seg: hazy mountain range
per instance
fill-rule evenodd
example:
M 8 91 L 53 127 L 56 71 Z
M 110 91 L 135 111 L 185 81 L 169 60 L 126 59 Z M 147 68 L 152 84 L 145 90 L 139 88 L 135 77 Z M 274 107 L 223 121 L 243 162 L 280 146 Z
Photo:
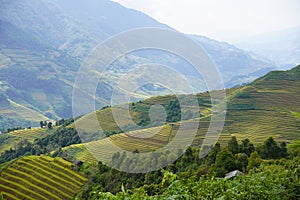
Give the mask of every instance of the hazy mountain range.
M 286 29 L 280 31 L 276 31 L 263 34 L 252 37 L 237 44 L 240 48 L 254 52 L 267 58 L 273 61 L 282 68 L 289 68 L 294 66 L 300 63 L 300 26 Z
M 12 1 L 6 0 L 1 0 L 0 16 L 0 108 L 0 125 L 2 129 L 16 125 L 31 125 L 41 120 L 68 118 L 72 116 L 71 108 L 72 88 L 76 73 L 83 61 L 100 42 L 120 32 L 136 28 L 147 27 L 173 28 L 158 22 L 152 18 L 140 12 L 126 8 L 114 2 L 103 0 L 74 1 L 70 0 L 16 0 Z M 229 87 L 249 82 L 276 68 L 274 63 L 255 54 L 247 52 L 225 42 L 219 42 L 203 36 L 190 35 L 187 36 L 195 40 L 207 51 L 219 68 L 226 86 Z M 173 55 L 152 52 L 148 54 L 138 53 L 126 56 L 115 63 L 114 70 L 108 83 L 102 84 L 97 90 L 97 102 L 103 106 L 109 104 L 114 76 L 119 75 L 121 67 L 124 74 L 137 64 L 152 62 L 172 65 L 183 72 L 186 65 Z M 149 96 L 160 94 L 150 88 L 144 88 L 144 94 Z M 203 91 L 200 86 L 197 91 Z

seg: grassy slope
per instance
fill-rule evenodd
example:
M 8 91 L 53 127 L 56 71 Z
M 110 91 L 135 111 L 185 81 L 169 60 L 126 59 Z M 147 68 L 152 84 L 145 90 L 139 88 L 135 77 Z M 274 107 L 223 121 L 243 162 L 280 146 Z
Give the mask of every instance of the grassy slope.
M 248 138 L 255 143 L 259 143 L 271 136 L 277 140 L 289 142 L 300 138 L 300 125 L 298 121 L 291 112 L 295 111 L 299 112 L 300 96 L 300 65 L 292 70 L 284 72 L 272 72 L 248 85 L 240 88 L 227 90 L 228 110 L 225 126 L 219 141 L 224 145 L 233 135 L 240 139 Z M 180 124 L 175 123 L 173 127 L 169 124 L 132 131 L 120 134 L 98 141 L 93 142 L 89 145 L 102 149 L 96 152 L 96 156 L 106 156 L 111 143 L 129 151 L 133 151 L 137 149 L 142 152 L 152 150 L 160 147 L 166 144 L 170 138 L 175 135 Z M 200 145 L 206 133 L 209 124 L 210 114 L 209 93 L 199 94 L 201 115 L 199 130 L 193 145 Z M 131 115 L 134 121 L 138 122 L 141 119 L 147 116 L 147 112 L 150 106 L 155 104 L 168 105 L 171 100 L 175 100 L 173 95 L 161 97 L 154 97 L 135 104 L 135 109 L 131 109 Z M 122 107 L 116 107 L 108 108 L 95 112 L 103 130 L 110 132 L 119 132 L 120 130 L 113 118 L 112 113 L 113 108 L 117 113 L 122 113 Z M 64 148 L 72 158 L 76 157 L 84 161 L 95 161 L 92 155 L 87 151 L 85 146 L 81 144 Z M 84 128 L 87 133 L 93 133 L 97 131 L 97 125 L 89 123 L 92 113 L 79 119 L 78 123 L 89 124 Z M 148 139 L 136 137 L 140 135 L 156 133 Z M 193 120 L 183 122 L 188 123 L 192 126 L 198 118 Z M 184 108 L 188 110 L 193 108 Z M 74 127 L 74 124 L 69 125 Z
M 300 125 L 291 112 L 294 111 L 300 111 L 300 65 L 292 70 L 284 72 L 278 71 L 272 72 L 261 78 L 255 81 L 251 84 L 245 87 L 238 89 L 235 94 L 231 99 L 228 106 L 228 111 L 227 120 L 231 120 L 235 123 L 225 127 L 225 131 L 240 138 L 248 138 L 257 143 L 261 142 L 271 136 L 280 141 L 292 141 L 300 138 Z
M 6 150 L 10 150 L 8 149 L 13 148 L 17 145 L 18 142 L 22 141 L 22 138 L 9 135 L 10 134 L 2 134 L 0 137 L 0 154 Z
M 33 128 L 31 129 L 17 130 L 9 133 L 9 135 L 22 138 L 27 140 L 32 141 L 37 138 L 41 138 L 45 136 L 54 132 L 55 130 L 56 129 L 51 129 L 51 130 L 44 128 Z
M 247 86 L 235 89 L 227 90 L 228 108 L 226 123 L 220 139 L 221 144 L 225 144 L 232 135 L 238 136 L 238 139 L 248 138 L 255 143 L 260 143 L 268 137 L 272 136 L 277 140 L 283 140 L 289 142 L 300 138 L 300 121 L 296 119 L 293 112 L 299 112 L 300 95 L 300 80 L 299 67 L 287 72 L 273 72 L 259 79 Z M 67 199 L 73 196 L 80 188 L 84 181 L 76 178 L 75 172 L 69 170 L 48 157 L 26 157 L 18 160 L 3 171 L 0 178 L 1 182 L 0 189 L 6 199 L 14 199 L 15 197 L 21 199 L 45 199 L 44 197 L 55 199 Z M 105 157 L 110 156 L 111 143 L 129 151 L 133 151 L 137 149 L 141 152 L 156 149 L 166 144 L 175 135 L 180 124 L 175 122 L 173 125 L 167 124 L 160 126 L 138 130 L 134 130 L 126 133 L 117 134 L 105 139 L 89 143 L 90 146 L 97 148 L 96 156 Z M 201 106 L 201 112 L 202 116 L 197 136 L 193 145 L 200 145 L 203 138 L 206 132 L 210 114 L 209 93 L 199 94 L 199 98 L 203 100 Z M 150 98 L 136 105 L 136 109 L 131 112 L 132 117 L 136 121 L 144 117 L 149 107 L 154 104 L 159 104 L 166 105 L 174 98 L 171 96 Z M 64 148 L 72 159 L 75 157 L 83 161 L 96 163 L 97 161 L 86 148 L 82 143 Z M 105 130 L 110 132 L 119 130 L 112 117 L 111 110 L 114 109 L 121 113 L 120 108 L 108 108 L 97 112 L 97 116 Z M 45 134 L 45 129 L 18 130 L 7 135 L 10 139 L 25 138 L 31 140 Z M 158 132 L 149 138 L 139 139 L 138 136 L 152 134 Z M 79 119 L 83 122 L 88 121 L 91 114 Z M 192 125 L 197 119 L 182 122 Z M 95 131 L 94 127 L 87 126 L 87 131 Z M 14 144 L 9 142 L 5 144 L 6 148 Z M 184 130 L 187 132 L 191 130 Z
M 0 135 L 0 154 L 6 150 L 8 150 L 11 148 L 15 148 L 16 145 L 21 141 L 25 139 L 26 139 L 30 142 L 32 142 L 37 138 L 41 138 L 53 133 L 56 129 L 57 127 L 53 128 L 55 129 L 48 130 L 50 129 L 35 128 L 19 130 L 13 131 L 9 133 L 3 134 Z
M 80 126 L 85 132 L 90 133 L 97 132 L 100 123 L 102 129 L 108 132 L 120 132 L 120 127 L 122 128 L 129 124 L 125 123 L 130 119 L 124 118 L 116 123 L 113 115 L 124 115 L 125 111 L 124 105 L 120 105 L 114 107 L 96 111 L 96 112 L 84 116 L 80 118 L 77 122 Z M 148 112 L 150 107 L 154 105 L 159 104 L 163 106 L 167 106 L 170 102 L 175 100 L 177 96 L 171 95 L 164 96 L 154 97 L 138 102 L 133 104 L 135 105 L 130 104 L 130 110 L 131 118 L 136 124 L 142 119 L 148 118 Z M 209 116 L 210 114 L 209 110 L 210 106 L 210 98 L 209 93 L 198 94 L 198 98 L 203 100 L 199 106 L 202 115 Z M 91 119 L 93 118 L 96 113 L 99 122 L 95 123 L 91 123 Z M 194 107 L 188 107 L 183 109 L 184 112 L 188 110 L 194 111 Z M 76 126 L 73 123 L 71 126 L 72 127 Z
M 300 138 L 300 125 L 293 115 L 291 111 L 300 111 L 300 76 L 300 65 L 292 70 L 284 72 L 280 71 L 272 72 L 248 85 L 240 88 L 227 90 L 228 108 L 226 122 L 221 136 L 219 140 L 223 145 L 233 136 L 237 136 L 238 140 L 248 138 L 255 143 L 260 143 L 272 135 L 277 141 L 283 141 L 290 142 Z M 180 124 L 176 123 L 171 131 L 170 125 L 166 125 L 159 127 L 132 131 L 125 134 L 115 135 L 109 138 L 95 142 L 91 142 L 92 146 L 96 146 L 102 150 L 96 152 L 96 156 L 106 156 L 107 152 L 110 148 L 110 142 L 120 147 L 129 151 L 133 151 L 137 148 L 140 152 L 158 148 L 164 145 L 168 142 L 169 136 L 173 137 L 176 133 L 178 125 Z M 114 121 L 111 114 L 111 110 L 116 108 L 109 108 L 101 111 L 97 111 L 97 116 L 103 129 L 111 131 L 119 131 L 118 127 Z M 194 145 L 200 145 L 206 133 L 208 126 L 209 114 L 210 116 L 209 106 L 201 105 L 201 112 L 203 117 L 200 120 L 200 124 L 198 134 L 195 139 Z M 66 151 L 72 155 L 86 161 L 94 161 L 93 157 L 86 149 L 84 145 L 79 145 L 65 148 Z M 171 96 L 155 97 L 142 102 L 142 107 L 146 110 L 147 105 L 159 104 L 166 105 L 170 100 Z M 158 132 L 157 134 L 147 139 L 142 139 L 135 137 L 144 134 L 153 133 Z M 209 100 L 209 96 L 206 92 L 198 96 L 204 100 Z M 133 119 L 138 119 L 140 114 L 132 112 Z M 83 121 L 88 120 L 91 115 L 87 115 L 80 119 Z M 192 124 L 194 120 L 184 122 Z
M 1 172 L 0 179 L 0 193 L 2 193 L 5 199 L 69 199 L 74 197 L 86 181 L 86 178 L 80 174 L 71 170 L 71 163 L 65 161 L 59 158 L 53 158 L 45 156 L 31 156 L 29 157 L 24 157 L 14 162 Z

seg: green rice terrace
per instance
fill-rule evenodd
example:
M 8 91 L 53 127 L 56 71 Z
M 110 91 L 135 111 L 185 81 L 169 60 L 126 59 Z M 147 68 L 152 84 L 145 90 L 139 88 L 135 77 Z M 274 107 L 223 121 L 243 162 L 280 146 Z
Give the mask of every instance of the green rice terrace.
M 238 140 L 248 138 L 256 144 L 261 143 L 270 136 L 279 141 L 285 141 L 289 143 L 300 138 L 300 124 L 293 114 L 293 112 L 300 112 L 300 77 L 299 72 L 300 66 L 288 71 L 280 71 L 272 72 L 248 85 L 243 87 L 227 90 L 227 115 L 224 128 L 219 140 L 220 144 L 224 146 L 232 136 L 236 136 Z M 198 95 L 199 106 L 200 110 L 200 118 L 193 118 L 193 108 L 191 107 L 183 108 L 183 115 L 190 112 L 192 115 L 185 120 L 179 123 L 180 114 L 173 112 L 181 108 L 176 105 L 176 97 L 171 95 L 160 97 L 155 97 L 138 102 L 130 104 L 130 113 L 133 120 L 140 125 L 145 125 L 145 128 L 137 130 L 131 129 L 130 124 L 126 124 L 126 119 L 123 123 L 122 129 L 127 129 L 126 133 L 123 132 L 114 120 L 112 112 L 122 114 L 122 106 L 109 107 L 96 111 L 96 115 L 102 128 L 108 137 L 103 139 L 95 140 L 87 145 L 103 150 L 96 151 L 97 156 L 107 156 L 111 143 L 128 151 L 137 151 L 142 152 L 154 150 L 165 145 L 176 135 L 178 128 L 181 124 L 189 124 L 185 127 L 193 127 L 200 121 L 196 137 L 192 146 L 200 146 L 206 134 L 211 114 L 211 105 L 209 93 L 203 93 Z M 75 144 L 62 148 L 72 159 L 76 158 L 86 161 L 96 162 L 96 161 L 83 144 Z M 163 105 L 166 109 L 169 117 L 166 124 L 149 124 L 148 109 L 155 104 Z M 35 138 L 42 137 L 47 129 L 36 128 L 29 130 L 21 130 L 8 133 L 17 140 L 18 136 L 29 140 Z M 80 124 L 88 124 L 88 126 L 81 126 L 87 134 L 92 134 L 97 131 L 98 125 L 89 123 L 93 114 L 80 117 L 76 122 Z M 76 124 L 72 123 L 66 127 L 74 128 Z M 139 137 L 150 133 L 151 137 Z M 186 132 L 194 130 L 187 128 Z
M 248 0 L 233 6 L 209 1 L 148 1 L 146 8 L 142 1 L 106 0 L 2 0 L 0 8 L 0 200 L 300 200 L 300 25 L 299 16 L 300 0 L 274 1 L 271 5 Z
M 231 120 L 235 122 L 230 125 L 225 127 L 224 131 L 237 137 L 238 138 L 248 138 L 258 143 L 261 142 L 270 136 L 282 141 L 292 141 L 299 138 L 300 134 L 300 125 L 292 113 L 294 111 L 300 112 L 300 66 L 285 72 L 279 71 L 271 72 L 265 76 L 255 81 L 249 85 L 238 89 L 230 96 L 228 98 L 228 109 L 227 120 Z
M 219 141 L 223 146 L 232 136 L 236 136 L 240 140 L 247 138 L 257 144 L 263 142 L 270 136 L 279 141 L 291 142 L 300 138 L 300 123 L 293 114 L 294 111 L 300 112 L 300 75 L 299 73 L 300 65 L 292 70 L 285 72 L 272 72 L 248 85 L 240 88 L 227 90 L 227 97 L 228 101 L 227 116 L 224 128 Z M 180 123 L 170 123 L 152 128 L 130 131 L 126 133 L 117 134 L 105 139 L 87 144 L 102 149 L 99 153 L 104 154 L 100 156 L 105 156 L 110 144 L 112 143 L 126 150 L 131 151 L 137 150 L 141 152 L 159 148 L 167 143 L 176 133 Z M 191 128 L 200 121 L 198 133 L 194 141 L 195 146 L 201 145 L 209 125 L 210 111 L 210 104 L 201 104 L 201 115 L 200 119 L 194 119 L 183 121 L 182 123 L 189 123 Z M 108 108 L 97 112 L 97 116 L 101 125 L 102 122 L 105 130 L 107 123 L 109 125 L 106 130 L 112 132 L 118 132 L 120 131 L 111 114 L 111 109 L 120 109 L 118 108 Z M 66 147 L 64 150 L 86 161 L 94 159 L 82 144 Z M 148 110 L 144 107 L 157 103 L 165 105 L 172 100 L 173 96 L 165 97 L 154 97 L 134 106 L 145 108 L 141 110 Z M 206 93 L 198 94 L 199 102 L 209 102 L 209 95 Z M 149 133 L 158 133 L 149 138 L 142 138 L 136 137 Z M 133 112 L 133 115 L 138 119 L 142 112 Z M 87 120 L 90 116 L 86 116 L 80 119 L 82 121 Z M 93 129 L 90 125 L 88 131 Z
M 1 172 L 0 179 L 0 189 L 1 193 L 5 199 L 26 199 L 30 200 L 37 199 L 72 199 L 75 195 L 81 188 L 87 180 L 83 175 L 71 169 L 72 167 L 70 163 L 60 158 L 53 158 L 45 156 L 28 156 L 30 157 L 25 157 L 12 162 Z
M 189 134 L 196 129 L 197 133 L 191 147 L 196 149 L 193 155 L 197 154 L 206 135 L 212 113 L 209 93 L 197 94 L 199 105 L 200 113 L 195 113 L 197 109 L 190 107 L 182 108 L 182 112 L 175 96 L 170 95 L 161 97 L 156 97 L 129 104 L 131 119 L 141 127 L 137 128 L 127 123 L 127 119 L 121 122 L 120 128 L 114 119 L 113 113 L 121 115 L 123 111 L 123 106 L 107 107 L 95 112 L 106 137 L 98 138 L 97 131 L 97 124 L 89 123 L 94 113 L 82 116 L 76 119 L 76 123 L 81 124 L 87 136 L 94 139 L 86 143 L 82 143 L 75 128 L 75 124 L 73 119 L 56 122 L 52 127 L 28 128 L 16 130 L 12 129 L 7 133 L 0 135 L 0 149 L 1 155 L 0 164 L 0 190 L 4 199 L 72 199 L 81 191 L 88 178 L 93 176 L 98 167 L 103 170 L 96 158 L 110 159 L 113 151 L 110 145 L 114 145 L 130 152 L 149 152 L 163 147 L 175 137 L 179 130 L 180 126 L 184 125 L 184 133 Z M 297 152 L 299 148 L 300 132 L 300 122 L 299 118 L 300 108 L 300 66 L 289 71 L 281 72 L 272 72 L 246 86 L 226 90 L 227 94 L 227 115 L 223 131 L 218 140 L 221 148 L 226 147 L 234 135 L 244 146 L 249 144 L 245 139 L 249 139 L 264 156 L 261 145 L 266 145 L 265 141 L 271 137 L 281 144 L 280 148 L 285 149 L 285 145 Z M 154 104 L 164 105 L 167 115 L 167 122 L 161 123 L 151 123 L 148 113 L 149 109 Z M 86 166 L 77 169 L 70 163 L 77 159 L 82 161 Z M 121 180 L 117 183 L 111 179 L 113 191 L 118 192 L 121 187 Z M 111 191 L 110 185 L 104 185 L 105 191 Z M 179 139 L 182 143 L 186 140 L 184 135 Z M 208 169 L 201 168 L 205 173 L 209 173 Z M 110 178 L 100 178 L 104 181 Z M 94 190 L 88 187 L 87 191 Z M 207 139 L 216 140 L 212 137 Z M 213 158 L 209 155 L 208 160 Z M 217 156 L 212 156 L 215 160 Z M 250 155 L 249 151 L 246 157 Z

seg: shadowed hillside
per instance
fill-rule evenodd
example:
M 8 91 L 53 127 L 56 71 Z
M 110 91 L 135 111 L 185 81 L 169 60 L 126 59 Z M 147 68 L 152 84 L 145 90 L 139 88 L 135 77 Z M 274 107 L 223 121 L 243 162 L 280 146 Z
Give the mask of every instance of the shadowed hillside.
M 126 8 L 114 2 L 106 0 L 99 0 L 77 1 L 61 0 L 57 1 L 37 0 L 18 0 L 12 1 L 2 0 L 0 11 L 0 97 L 0 131 L 13 126 L 37 126 L 39 120 L 56 120 L 60 118 L 68 118 L 72 117 L 71 101 L 72 97 L 72 89 L 78 68 L 97 45 L 115 34 L 137 28 L 152 27 L 172 29 L 166 25 L 160 23 L 148 16 L 140 12 Z M 195 36 L 193 38 L 202 46 L 217 64 L 222 75 L 226 86 L 230 87 L 251 81 L 274 68 L 273 64 L 268 61 L 261 59 L 231 45 L 223 42 L 219 42 L 205 37 Z M 109 104 L 115 80 L 141 64 L 157 63 L 169 66 L 185 74 L 189 65 L 177 56 L 157 51 L 143 51 L 127 55 L 117 60 L 108 73 L 108 77 L 98 87 L 95 100 L 99 109 Z M 142 88 L 142 98 L 165 95 L 170 93 L 170 91 L 161 92 L 161 88 L 151 86 Z M 194 74 L 190 74 L 189 79 L 197 92 L 207 91 L 201 80 Z M 140 100 L 141 95 L 135 95 L 135 100 Z

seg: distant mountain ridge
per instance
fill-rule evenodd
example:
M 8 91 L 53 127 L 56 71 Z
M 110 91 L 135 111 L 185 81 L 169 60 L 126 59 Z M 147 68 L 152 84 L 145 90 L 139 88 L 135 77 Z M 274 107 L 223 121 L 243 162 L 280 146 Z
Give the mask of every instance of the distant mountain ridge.
M 283 69 L 288 69 L 300 63 L 300 26 L 297 27 L 289 28 L 283 30 L 277 31 L 272 32 L 259 35 L 250 38 L 237 44 L 240 47 L 247 50 L 252 51 L 261 55 L 273 61 Z
M 36 125 L 39 120 L 46 120 L 72 117 L 71 105 L 72 89 L 76 73 L 83 61 L 98 43 L 117 33 L 135 28 L 154 27 L 172 29 L 168 26 L 160 23 L 139 11 L 128 9 L 114 2 L 103 0 L 74 1 L 68 0 L 16 0 L 12 1 L 2 0 L 0 10 L 0 93 L 1 97 L 0 104 L 1 108 L 0 113 L 0 128 L 4 129 L 12 126 L 19 125 L 25 126 Z M 231 45 L 215 41 L 205 37 L 197 36 L 190 36 L 200 43 L 217 64 L 225 81 L 226 87 L 238 85 L 252 80 L 275 68 L 273 64 L 267 61 L 255 58 L 243 51 Z M 178 60 L 173 64 L 175 56 L 159 54 L 144 55 L 139 54 L 128 56 L 116 63 L 115 71 L 120 66 L 128 71 L 133 63 L 137 64 L 154 62 L 167 64 L 172 63 L 176 68 L 184 70 L 184 65 Z M 112 79 L 97 89 L 97 97 L 99 105 L 107 106 L 113 87 L 107 83 L 113 82 L 116 75 L 112 73 Z M 155 91 L 151 91 L 146 88 L 144 92 L 146 96 L 155 95 Z
M 190 37 L 200 44 L 207 52 L 211 56 L 215 63 L 218 67 L 223 77 L 226 87 L 232 87 L 238 85 L 242 83 L 248 83 L 270 71 L 277 69 L 275 64 L 265 59 L 260 56 L 247 52 L 240 49 L 231 44 L 224 42 L 220 42 L 203 36 L 191 35 Z M 252 66 L 250 67 L 241 67 L 243 66 Z

